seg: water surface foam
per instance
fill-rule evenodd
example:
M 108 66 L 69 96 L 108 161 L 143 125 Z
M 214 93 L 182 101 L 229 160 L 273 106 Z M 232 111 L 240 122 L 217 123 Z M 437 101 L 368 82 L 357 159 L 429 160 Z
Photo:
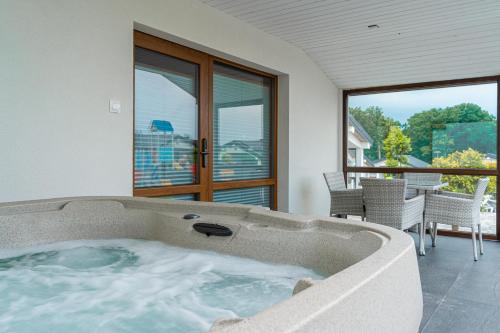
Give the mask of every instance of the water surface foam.
M 250 316 L 272 305 L 289 297 L 296 282 L 302 277 L 323 278 L 313 271 L 302 267 L 272 264 L 213 252 L 178 248 L 160 242 L 122 239 L 118 240 L 100 240 L 70 241 L 19 250 L 0 250 L 0 332 L 73 332 L 207 332 L 215 319 L 223 317 Z

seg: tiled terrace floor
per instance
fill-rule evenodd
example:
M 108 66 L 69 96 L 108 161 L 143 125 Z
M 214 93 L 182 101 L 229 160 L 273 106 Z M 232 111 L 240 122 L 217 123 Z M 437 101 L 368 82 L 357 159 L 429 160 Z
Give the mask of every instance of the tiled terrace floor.
M 485 241 L 485 253 L 477 262 L 473 261 L 471 239 L 438 236 L 437 248 L 430 247 L 430 236 L 426 237 L 426 256 L 418 258 L 424 299 L 424 312 L 421 327 L 421 333 L 450 332 L 456 333 L 463 332 L 500 332 L 500 242 Z M 415 240 L 418 241 L 418 235 L 412 234 Z

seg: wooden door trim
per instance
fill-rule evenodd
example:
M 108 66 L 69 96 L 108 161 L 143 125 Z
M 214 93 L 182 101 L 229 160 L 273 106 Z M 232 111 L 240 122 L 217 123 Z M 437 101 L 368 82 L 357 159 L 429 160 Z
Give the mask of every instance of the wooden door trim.
M 207 181 L 205 180 L 209 177 L 208 166 L 202 169 L 200 149 L 203 137 L 208 140 L 208 133 L 207 122 L 208 112 L 207 108 L 208 102 L 208 97 L 206 92 L 209 90 L 208 73 L 209 58 L 206 54 L 154 36 L 143 33 L 138 31 L 134 31 L 134 47 L 138 47 L 157 52 L 167 56 L 172 57 L 198 65 L 199 70 L 198 95 L 199 101 L 197 122 L 198 132 L 198 150 L 196 156 L 196 163 L 197 168 L 195 184 L 175 185 L 145 188 L 133 188 L 133 196 L 155 196 L 175 194 L 198 193 L 200 200 L 207 200 L 208 194 Z M 135 175 L 135 139 L 133 145 L 133 175 Z M 134 113 L 133 133 L 135 133 L 135 101 L 134 104 Z M 135 100 L 135 78 L 134 80 L 134 102 Z
M 268 186 L 272 187 L 272 196 L 271 209 L 277 209 L 277 180 L 278 168 L 277 161 L 278 137 L 277 133 L 278 111 L 278 79 L 276 75 L 259 70 L 196 50 L 138 31 L 134 31 L 134 46 L 154 51 L 182 60 L 200 65 L 199 90 L 199 111 L 198 118 L 199 122 L 198 147 L 201 148 L 201 142 L 203 138 L 207 139 L 209 155 L 207 167 L 202 169 L 199 151 L 197 155 L 198 161 L 198 175 L 197 184 L 167 186 L 144 188 L 133 188 L 133 196 L 164 196 L 180 194 L 198 194 L 201 201 L 212 201 L 215 190 Z M 266 179 L 257 179 L 219 182 L 213 182 L 213 111 L 213 67 L 216 62 L 271 79 L 271 128 L 272 132 L 271 145 L 271 177 Z M 133 168 L 135 174 L 135 156 L 133 156 Z M 134 80 L 134 102 L 135 100 L 135 78 Z M 134 111 L 134 132 L 135 130 L 135 109 Z M 135 146 L 133 146 L 133 155 L 135 154 Z
M 220 57 L 210 56 L 209 67 L 210 65 L 210 80 L 213 80 L 213 67 L 216 62 L 231 67 L 253 74 L 271 79 L 271 129 L 272 133 L 270 150 L 271 158 L 271 177 L 264 179 L 255 179 L 232 181 L 228 181 L 216 182 L 211 179 L 211 189 L 213 198 L 213 191 L 218 190 L 232 189 L 265 186 L 272 186 L 271 209 L 277 210 L 278 194 L 278 163 L 277 159 L 278 141 L 278 78 L 276 75 L 261 71 Z M 210 97 L 210 128 L 211 144 L 213 144 L 213 119 L 214 112 L 213 97 L 213 82 L 211 82 Z M 213 175 L 213 145 L 211 145 L 211 158 L 212 156 L 211 171 Z
M 143 196 L 147 197 L 152 196 L 164 196 L 182 194 L 200 194 L 203 188 L 198 184 L 193 185 L 175 185 L 160 187 L 136 188 L 132 191 L 134 196 Z
M 154 51 L 186 61 L 197 63 L 201 61 L 208 62 L 208 56 L 204 53 L 181 45 L 170 41 L 166 40 L 138 31 L 134 31 L 134 46 L 143 48 Z
M 241 188 L 245 188 L 265 186 L 272 186 L 276 185 L 276 181 L 272 177 L 267 179 L 263 179 L 243 180 L 228 181 L 220 182 L 213 182 L 213 189 L 216 190 L 234 189 Z

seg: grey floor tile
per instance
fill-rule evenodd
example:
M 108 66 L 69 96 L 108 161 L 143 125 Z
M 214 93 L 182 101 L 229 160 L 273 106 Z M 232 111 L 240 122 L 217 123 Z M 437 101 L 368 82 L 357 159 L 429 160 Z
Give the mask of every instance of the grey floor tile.
M 424 301 L 423 315 L 420 328 L 421 327 L 422 329 L 427 323 L 429 319 L 436 310 L 443 299 L 443 296 L 437 296 L 429 293 L 423 292 L 423 303 Z
M 478 261 L 472 267 L 461 274 L 459 276 L 448 292 L 448 296 L 456 298 L 494 305 L 500 305 L 500 265 L 485 264 L 484 262 Z
M 422 288 L 423 292 L 429 293 L 438 296 L 442 296 L 446 295 L 453 285 L 458 277 L 458 273 L 450 271 L 437 267 L 431 271 L 425 272 L 421 272 L 421 278 Z
M 427 333 L 442 332 L 500 332 L 500 242 L 485 242 L 485 253 L 477 262 L 473 262 L 471 240 L 449 237 L 440 237 L 436 248 L 430 247 L 430 238 L 428 238 L 427 255 L 418 259 L 422 285 L 424 302 L 424 311 L 421 326 L 421 332 Z M 417 235 L 411 235 L 417 240 Z
M 495 319 L 497 308 L 490 305 L 465 300 L 450 298 L 446 298 L 436 309 L 422 329 L 422 333 L 436 333 L 451 332 L 455 333 L 468 332 L 496 332 L 494 331 L 486 331 L 487 327 L 491 327 L 490 321 Z

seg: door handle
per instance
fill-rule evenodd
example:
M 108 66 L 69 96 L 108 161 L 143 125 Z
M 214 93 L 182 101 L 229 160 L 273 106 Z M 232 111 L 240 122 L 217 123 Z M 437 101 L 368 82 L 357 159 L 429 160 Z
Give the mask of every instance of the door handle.
M 200 152 L 201 156 L 202 164 L 202 168 L 205 168 L 207 164 L 207 155 L 209 155 L 207 139 L 205 138 L 202 139 L 201 148 L 202 148 Z

